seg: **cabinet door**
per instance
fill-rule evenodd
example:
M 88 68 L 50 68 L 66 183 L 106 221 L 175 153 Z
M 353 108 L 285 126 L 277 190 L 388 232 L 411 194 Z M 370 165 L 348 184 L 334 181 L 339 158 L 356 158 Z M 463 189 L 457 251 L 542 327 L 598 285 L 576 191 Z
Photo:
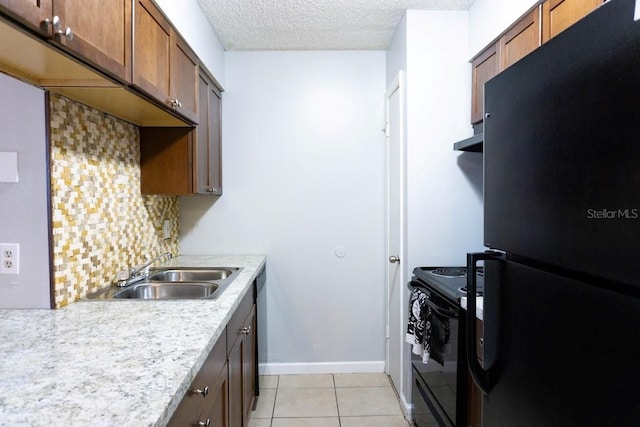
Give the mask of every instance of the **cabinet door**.
M 484 117 L 484 84 L 498 73 L 500 64 L 498 44 L 497 43 L 485 50 L 472 61 L 472 99 L 471 124 L 482 122 Z
M 246 321 L 243 330 L 245 335 L 243 340 L 242 363 L 242 373 L 243 395 L 242 401 L 243 407 L 243 421 L 245 426 L 248 425 L 249 418 L 253 405 L 256 393 L 256 361 L 255 357 L 256 341 L 256 310 L 254 306 Z
M 601 0 L 546 0 L 542 6 L 542 43 L 546 42 L 578 21 L 601 5 L 605 1 Z
M 170 101 L 170 61 L 171 39 L 171 28 L 169 23 L 153 3 L 149 0 L 135 0 L 134 7 L 134 31 L 132 84 L 165 105 Z
M 242 379 L 242 363 L 243 341 L 239 340 L 233 347 L 228 357 L 229 405 L 229 427 L 243 427 L 243 394 L 242 387 L 243 383 Z
M 501 54 L 501 66 L 500 71 L 504 70 L 540 46 L 541 42 L 540 13 L 540 8 L 536 8 L 511 27 L 501 38 L 499 43 Z
M 170 79 L 171 85 L 170 90 L 171 94 L 169 104 L 172 107 L 179 113 L 194 123 L 198 123 L 198 79 L 199 62 L 197 57 L 184 40 L 172 29 L 171 34 L 171 58 Z
M 218 195 L 222 195 L 221 158 L 221 120 L 220 113 L 221 101 L 219 93 L 212 80 L 202 69 L 199 78 L 199 123 L 197 127 L 194 160 L 194 183 L 193 187 L 196 193 Z
M 208 413 L 205 412 L 205 417 L 210 420 L 210 425 L 217 427 L 228 427 L 228 407 L 229 403 L 228 394 L 228 376 L 227 365 L 224 366 L 224 371 L 220 373 L 219 381 L 216 387 L 210 391 L 212 398 L 212 405 Z
M 72 31 L 74 37 L 68 38 L 60 34 L 54 34 L 54 41 L 61 44 L 81 58 L 126 83 L 131 82 L 131 0 L 110 0 L 107 5 L 103 0 L 53 0 L 53 15 L 60 18 L 60 32 L 68 28 Z
M 0 12 L 8 15 L 30 28 L 42 34 L 50 34 L 50 29 L 43 23 L 47 19 L 52 19 L 52 0 L 0 0 Z
M 256 389 L 255 378 L 251 378 L 251 382 L 247 381 L 249 375 L 255 375 L 255 370 L 246 366 L 250 358 L 253 363 L 256 359 L 255 332 L 255 289 L 250 289 L 241 302 L 227 325 L 227 340 L 229 380 L 229 426 L 234 427 L 242 427 L 247 425 L 248 416 Z M 246 400 L 251 392 L 251 400 Z

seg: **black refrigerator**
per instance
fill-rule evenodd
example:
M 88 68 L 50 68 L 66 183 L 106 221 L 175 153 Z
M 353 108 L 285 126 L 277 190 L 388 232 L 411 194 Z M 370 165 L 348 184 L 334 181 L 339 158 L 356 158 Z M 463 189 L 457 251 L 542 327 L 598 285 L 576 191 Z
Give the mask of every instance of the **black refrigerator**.
M 483 392 L 483 426 L 640 426 L 640 22 L 635 21 L 640 3 L 633 0 L 612 0 L 485 84 L 484 159 L 484 241 L 490 251 L 468 255 L 469 311 L 475 312 L 475 267 L 484 264 L 484 363 L 478 363 L 473 315 L 468 317 L 468 358 L 472 376 Z

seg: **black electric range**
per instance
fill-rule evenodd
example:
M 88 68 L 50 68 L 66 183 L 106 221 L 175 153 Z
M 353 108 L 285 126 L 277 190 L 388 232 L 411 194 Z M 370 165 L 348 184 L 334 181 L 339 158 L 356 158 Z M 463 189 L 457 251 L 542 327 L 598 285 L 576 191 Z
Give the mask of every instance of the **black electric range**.
M 466 267 L 418 267 L 413 270 L 414 278 L 420 283 L 441 296 L 459 305 L 461 297 L 467 296 L 467 278 Z M 477 290 L 476 295 L 483 296 L 484 280 L 483 267 L 478 267 L 476 283 Z
M 413 278 L 409 284 L 410 288 L 418 288 L 428 296 L 425 304 L 429 306 L 431 315 L 436 316 L 442 321 L 448 324 L 449 340 L 441 363 L 431 359 L 425 364 L 420 356 L 412 354 L 414 423 L 418 427 L 429 427 L 433 426 L 450 427 L 465 425 L 467 416 L 466 410 L 467 404 L 466 388 L 468 379 L 466 364 L 464 311 L 460 305 L 460 299 L 466 295 L 467 279 L 466 267 L 418 267 L 413 270 Z M 477 294 L 482 295 L 484 287 L 484 278 L 481 266 L 476 279 Z

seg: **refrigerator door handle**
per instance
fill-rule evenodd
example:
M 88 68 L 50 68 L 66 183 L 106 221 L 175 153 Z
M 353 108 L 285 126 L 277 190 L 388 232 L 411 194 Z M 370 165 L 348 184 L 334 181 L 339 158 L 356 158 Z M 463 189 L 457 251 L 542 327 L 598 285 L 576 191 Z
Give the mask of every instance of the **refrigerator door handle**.
M 479 363 L 476 346 L 477 337 L 476 330 L 476 306 L 477 308 L 476 293 L 477 286 L 476 279 L 476 265 L 478 261 L 504 261 L 506 258 L 504 253 L 490 251 L 479 253 L 467 253 L 467 313 L 466 320 L 467 338 L 466 347 L 467 359 L 469 370 L 474 381 L 480 390 L 485 394 L 489 392 L 495 384 L 495 370 L 493 365 L 485 368 Z M 493 325 L 497 328 L 499 325 Z M 487 344 L 487 340 L 485 340 L 485 345 Z

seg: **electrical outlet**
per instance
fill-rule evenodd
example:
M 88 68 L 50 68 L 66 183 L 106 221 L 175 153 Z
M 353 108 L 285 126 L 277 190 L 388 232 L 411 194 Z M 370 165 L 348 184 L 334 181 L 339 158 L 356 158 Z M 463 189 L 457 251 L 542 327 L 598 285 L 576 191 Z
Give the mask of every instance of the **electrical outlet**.
M 19 244 L 11 243 L 0 243 L 0 274 L 13 275 L 19 275 Z
M 171 238 L 171 225 L 170 220 L 164 220 L 163 227 L 163 237 L 166 241 L 167 240 Z

